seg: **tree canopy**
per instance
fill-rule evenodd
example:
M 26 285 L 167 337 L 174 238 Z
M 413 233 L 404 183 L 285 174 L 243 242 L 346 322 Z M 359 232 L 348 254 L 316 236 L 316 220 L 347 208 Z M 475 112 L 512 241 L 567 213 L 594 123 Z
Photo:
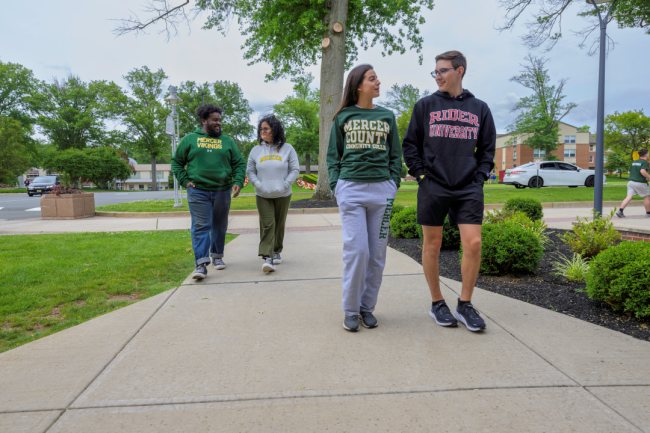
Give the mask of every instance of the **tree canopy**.
M 399 136 L 403 138 L 408 127 L 411 117 L 414 105 L 422 98 L 431 94 L 430 90 L 425 90 L 422 92 L 417 88 L 409 84 L 403 85 L 394 84 L 392 88 L 387 93 L 388 100 L 379 102 L 379 104 L 394 111 L 397 121 Z
M 29 155 L 25 145 L 25 126 L 19 121 L 14 118 L 0 115 L 0 182 L 14 186 L 17 176 L 22 174 L 31 167 Z
M 562 78 L 557 85 L 551 85 L 551 79 L 546 68 L 546 59 L 529 55 L 526 64 L 523 64 L 519 75 L 512 77 L 510 81 L 515 82 L 532 91 L 532 95 L 520 99 L 512 110 L 519 113 L 514 123 L 507 127 L 508 131 L 514 134 L 521 134 L 526 136 L 523 141 L 529 148 L 545 150 L 546 159 L 553 159 L 552 152 L 556 150 L 559 145 L 558 141 L 559 125 L 561 121 L 577 104 L 563 101 L 567 97 L 563 93 L 567 80 Z
M 622 113 L 616 112 L 613 114 L 606 116 L 604 136 L 605 147 L 614 151 L 628 155 L 630 162 L 633 152 L 650 147 L 650 117 L 646 116 L 642 110 L 632 110 Z
M 528 29 L 528 33 L 523 37 L 524 45 L 531 49 L 536 49 L 545 45 L 546 50 L 552 49 L 564 36 L 562 24 L 562 18 L 568 14 L 574 12 L 585 20 L 585 27 L 572 33 L 582 38 L 581 47 L 589 46 L 589 54 L 595 53 L 599 46 L 599 35 L 597 31 L 591 43 L 587 42 L 590 37 L 599 27 L 598 13 L 592 4 L 588 4 L 583 0 L 498 0 L 502 7 L 506 10 L 505 21 L 499 30 L 510 30 L 519 22 L 532 15 L 531 19 L 524 24 Z M 618 0 L 608 20 L 616 23 L 619 28 L 642 28 L 646 34 L 650 34 L 650 2 L 646 0 Z M 599 11 L 604 16 L 611 5 L 607 3 L 598 6 Z

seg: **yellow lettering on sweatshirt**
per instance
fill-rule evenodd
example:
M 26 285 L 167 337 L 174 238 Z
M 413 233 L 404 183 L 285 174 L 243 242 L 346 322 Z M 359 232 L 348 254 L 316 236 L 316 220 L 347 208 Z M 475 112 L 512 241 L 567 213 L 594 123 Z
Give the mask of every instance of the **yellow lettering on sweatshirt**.
M 282 161 L 282 157 L 279 155 L 268 155 L 266 156 L 262 156 L 264 157 L 260 158 L 260 163 L 265 161 L 269 161 L 273 160 Z
M 197 148 L 212 149 L 222 149 L 222 140 L 220 139 L 210 138 L 204 137 L 201 137 L 197 138 Z

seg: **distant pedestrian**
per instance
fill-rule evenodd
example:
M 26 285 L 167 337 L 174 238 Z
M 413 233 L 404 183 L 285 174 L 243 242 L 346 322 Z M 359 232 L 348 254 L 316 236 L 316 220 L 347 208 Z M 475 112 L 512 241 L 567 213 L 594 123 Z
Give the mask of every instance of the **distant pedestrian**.
M 617 217 L 624 218 L 625 216 L 623 211 L 636 194 L 644 199 L 644 204 L 646 212 L 646 217 L 650 218 L 650 188 L 648 185 L 648 180 L 650 177 L 649 169 L 650 165 L 648 161 L 649 156 L 648 149 L 642 149 L 638 151 L 639 159 L 633 161 L 629 169 L 629 181 L 627 185 L 627 194 L 616 213 Z
M 250 182 L 254 185 L 260 225 L 260 240 L 258 254 L 264 259 L 263 272 L 275 272 L 275 265 L 283 262 L 280 255 L 283 249 L 283 243 L 286 219 L 291 200 L 292 186 L 299 174 L 299 163 L 297 154 L 291 144 L 287 143 L 282 123 L 275 116 L 271 115 L 261 119 L 258 124 L 257 145 L 250 152 L 247 165 L 247 175 Z
M 27 179 L 25 179 L 24 183 L 25 187 L 28 187 L 30 185 L 30 181 Z
M 184 137 L 180 142 L 171 162 L 172 170 L 180 185 L 186 187 L 187 199 L 191 216 L 191 230 L 196 269 L 192 275 L 192 279 L 204 279 L 207 275 L 207 266 L 212 258 L 215 269 L 220 270 L 226 267 L 223 260 L 225 242 L 231 198 L 231 188 L 233 198 L 238 196 L 245 180 L 246 163 L 232 138 L 222 134 L 221 118 L 223 113 L 221 108 L 212 104 L 205 104 L 198 108 L 196 114 L 202 126 Z
M 359 318 L 363 327 L 374 328 L 379 324 L 374 315 L 385 264 L 391 212 L 400 181 L 401 167 L 401 149 L 395 116 L 392 111 L 375 105 L 372 100 L 380 95 L 380 83 L 372 66 L 367 64 L 355 67 L 348 74 L 342 101 L 334 117 L 327 155 L 327 163 L 331 189 L 335 192 L 342 222 L 343 246 L 343 291 L 344 329 L 353 332 L 359 330 Z

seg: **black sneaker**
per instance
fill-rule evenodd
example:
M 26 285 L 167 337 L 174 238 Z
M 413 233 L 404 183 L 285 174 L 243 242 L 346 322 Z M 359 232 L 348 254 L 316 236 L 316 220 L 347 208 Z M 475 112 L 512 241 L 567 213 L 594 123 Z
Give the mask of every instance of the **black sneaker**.
M 625 218 L 626 217 L 623 212 L 623 210 L 619 208 L 616 212 L 617 213 L 615 213 L 617 217 L 621 218 Z
M 368 312 L 361 312 L 360 317 L 361 315 L 361 325 L 365 327 L 366 328 L 373 328 L 378 326 L 378 322 L 376 318 L 372 313 Z
M 192 278 L 196 280 L 201 280 L 205 278 L 206 278 L 207 274 L 206 264 L 201 264 L 196 267 L 196 268 L 192 275 Z
M 443 300 L 436 304 L 432 304 L 431 310 L 429 314 L 436 322 L 439 326 L 453 327 L 457 327 L 457 321 L 452 314 L 445 301 Z
M 455 315 L 469 330 L 474 332 L 482 330 L 486 328 L 485 320 L 483 320 L 470 302 L 458 306 L 455 312 Z
M 344 329 L 345 329 L 349 331 L 354 332 L 358 331 L 359 327 L 359 317 L 358 315 L 350 316 L 346 315 L 345 318 L 343 325 Z

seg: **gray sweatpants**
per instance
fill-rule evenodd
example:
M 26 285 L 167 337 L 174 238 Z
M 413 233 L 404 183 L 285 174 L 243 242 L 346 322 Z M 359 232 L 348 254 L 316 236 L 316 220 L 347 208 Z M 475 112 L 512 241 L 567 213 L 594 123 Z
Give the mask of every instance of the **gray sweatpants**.
M 397 189 L 395 182 L 391 180 L 375 183 L 366 183 L 338 180 L 335 192 L 342 221 L 343 245 L 343 257 L 344 265 L 342 282 L 343 290 L 343 309 L 346 315 L 356 315 L 362 312 L 373 312 L 376 305 L 386 259 L 386 254 L 390 223 L 390 216 Z

